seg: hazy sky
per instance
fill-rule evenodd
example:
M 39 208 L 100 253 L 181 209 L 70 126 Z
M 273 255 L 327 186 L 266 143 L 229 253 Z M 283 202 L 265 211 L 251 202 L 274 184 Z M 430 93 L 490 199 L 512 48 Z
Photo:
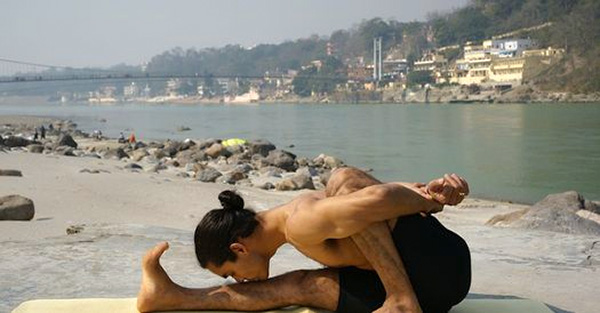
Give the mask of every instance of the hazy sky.
M 338 29 L 347 29 L 363 20 L 375 17 L 392 18 L 401 21 L 424 20 L 429 12 L 438 11 L 444 12 L 465 5 L 469 0 L 420 0 L 416 1 L 382 0 L 170 0 L 159 1 L 154 0 L 1 0 L 0 5 L 0 57 L 45 64 L 75 66 L 107 66 L 119 63 L 136 64 L 147 61 L 153 56 L 174 47 L 191 48 L 219 47 L 224 45 L 238 43 L 246 47 L 261 43 L 274 43 L 306 37 L 312 34 L 327 35 Z

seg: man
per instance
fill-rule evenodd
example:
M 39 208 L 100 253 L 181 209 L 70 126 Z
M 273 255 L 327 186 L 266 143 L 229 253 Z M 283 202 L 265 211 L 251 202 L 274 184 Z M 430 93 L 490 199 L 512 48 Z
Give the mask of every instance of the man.
M 447 175 L 428 184 L 388 183 L 384 184 L 364 172 L 351 168 L 343 168 L 333 172 L 325 191 L 304 194 L 281 206 L 257 213 L 244 208 L 243 199 L 233 192 L 225 191 L 218 196 L 224 208 L 210 211 L 199 224 L 195 233 L 196 255 L 201 265 L 219 276 L 235 278 L 238 284 L 199 289 L 190 289 L 174 284 L 160 265 L 159 258 L 168 247 L 167 243 L 160 244 L 148 252 L 142 263 L 143 272 L 142 283 L 138 299 L 138 308 L 141 312 L 164 310 L 264 310 L 293 305 L 304 305 L 340 312 L 446 312 L 465 297 L 470 285 L 470 258 L 468 248 L 459 236 L 444 228 L 431 214 L 440 211 L 444 204 L 457 205 L 469 193 L 467 181 L 455 174 Z M 305 255 L 328 267 L 317 270 L 300 270 L 269 279 L 269 261 L 279 247 L 288 242 Z

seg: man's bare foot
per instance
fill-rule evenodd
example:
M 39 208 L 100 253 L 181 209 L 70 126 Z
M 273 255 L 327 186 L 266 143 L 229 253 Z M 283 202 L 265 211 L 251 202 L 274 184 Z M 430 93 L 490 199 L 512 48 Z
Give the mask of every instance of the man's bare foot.
M 169 247 L 167 241 L 159 244 L 147 252 L 142 261 L 142 280 L 140 289 L 137 300 L 137 307 L 140 312 L 149 312 L 153 311 L 178 309 L 179 298 L 182 293 L 182 288 L 171 280 L 160 264 L 159 260 L 161 256 Z

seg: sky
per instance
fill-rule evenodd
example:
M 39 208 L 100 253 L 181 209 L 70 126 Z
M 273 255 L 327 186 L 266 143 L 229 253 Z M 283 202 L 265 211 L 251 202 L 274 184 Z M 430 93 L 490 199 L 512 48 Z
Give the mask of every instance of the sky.
M 339 29 L 348 29 L 366 19 L 377 17 L 402 21 L 425 20 L 429 12 L 447 12 L 465 5 L 469 0 L 295 0 L 109 0 L 1 0 L 0 5 L 0 58 L 45 64 L 77 67 L 94 66 L 105 67 L 121 63 L 136 65 L 149 61 L 153 56 L 175 47 L 194 48 L 220 47 L 229 44 L 240 44 L 247 47 L 263 43 L 275 43 L 307 37 L 313 34 L 328 35 Z

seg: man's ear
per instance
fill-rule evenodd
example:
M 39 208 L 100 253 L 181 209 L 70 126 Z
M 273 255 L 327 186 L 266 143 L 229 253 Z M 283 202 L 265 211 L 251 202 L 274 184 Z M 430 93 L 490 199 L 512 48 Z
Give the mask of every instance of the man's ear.
M 231 251 L 235 253 L 236 254 L 247 254 L 248 252 L 248 250 L 246 246 L 241 243 L 237 242 L 233 243 L 230 246 Z

